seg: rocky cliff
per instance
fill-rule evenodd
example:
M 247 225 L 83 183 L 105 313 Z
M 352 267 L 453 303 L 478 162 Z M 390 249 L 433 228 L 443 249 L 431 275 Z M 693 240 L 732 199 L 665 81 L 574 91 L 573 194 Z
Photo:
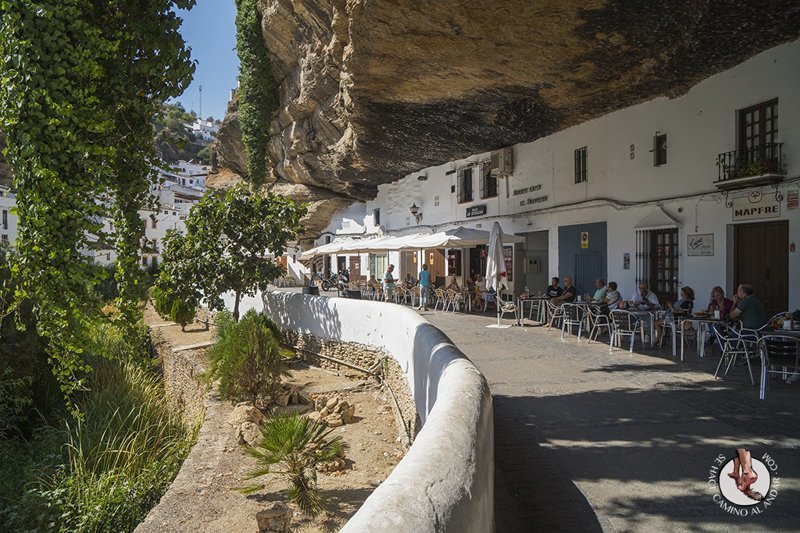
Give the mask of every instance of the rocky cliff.
M 541 0 L 444 0 L 411 2 L 403 0 L 260 0 L 264 38 L 270 52 L 275 79 L 279 81 L 281 106 L 271 126 L 270 155 L 278 191 L 297 192 L 318 202 L 307 223 L 310 235 L 325 226 L 333 205 L 373 197 L 378 186 L 416 170 L 479 152 L 531 140 L 614 110 L 662 95 L 677 96 L 703 78 L 730 67 L 759 51 L 800 37 L 800 4 L 794 0 L 737 1 L 703 0 Z M 245 172 L 235 107 L 224 123 L 219 140 L 220 163 L 230 174 Z

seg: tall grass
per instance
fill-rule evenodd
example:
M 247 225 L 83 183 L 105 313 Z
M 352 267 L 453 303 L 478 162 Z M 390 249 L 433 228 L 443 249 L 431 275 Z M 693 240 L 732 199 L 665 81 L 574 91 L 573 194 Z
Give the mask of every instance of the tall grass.
M 47 514 L 47 528 L 63 531 L 132 531 L 158 501 L 176 475 L 193 442 L 196 431 L 187 431 L 178 415 L 171 412 L 166 403 L 160 375 L 145 364 L 131 359 L 111 359 L 95 356 L 91 360 L 94 370 L 87 385 L 90 390 L 79 403 L 84 420 L 69 418 L 53 428 L 48 438 L 60 443 L 58 466 L 45 470 L 43 475 L 27 485 L 26 492 L 6 519 L 6 527 L 27 529 L 42 521 L 42 513 Z M 113 328 L 95 335 L 96 344 L 106 346 L 106 351 L 120 356 L 124 350 Z

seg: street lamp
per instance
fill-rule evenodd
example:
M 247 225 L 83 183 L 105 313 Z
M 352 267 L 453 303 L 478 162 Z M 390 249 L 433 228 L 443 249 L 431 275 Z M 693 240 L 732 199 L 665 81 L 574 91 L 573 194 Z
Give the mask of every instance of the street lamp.
M 420 211 L 420 207 L 416 206 L 416 204 L 412 202 L 412 206 L 409 208 L 411 213 L 415 218 L 416 219 L 416 223 L 419 224 L 422 218 L 422 214 Z

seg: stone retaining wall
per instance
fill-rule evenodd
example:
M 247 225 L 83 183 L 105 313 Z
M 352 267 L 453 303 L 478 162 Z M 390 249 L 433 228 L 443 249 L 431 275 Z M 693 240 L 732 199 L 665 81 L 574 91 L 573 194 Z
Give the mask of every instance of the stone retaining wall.
M 491 395 L 485 378 L 447 336 L 410 309 L 393 304 L 336 298 L 318 297 L 295 293 L 269 292 L 264 294 L 264 313 L 285 329 L 308 335 L 322 343 L 333 341 L 364 346 L 378 352 L 389 354 L 397 365 L 397 371 L 387 370 L 387 378 L 404 385 L 413 399 L 421 428 L 407 454 L 390 475 L 371 495 L 342 530 L 355 532 L 432 531 L 485 532 L 494 530 L 493 427 Z
M 288 343 L 295 348 L 306 361 L 321 368 L 354 378 L 363 378 L 366 374 L 360 371 L 327 359 L 318 355 L 336 358 L 364 369 L 379 373 L 391 390 L 386 394 L 394 394 L 397 404 L 390 402 L 401 439 L 405 446 L 410 446 L 421 427 L 414 400 L 408 387 L 404 373 L 396 361 L 384 351 L 359 343 L 317 338 L 314 335 L 287 330 L 285 334 Z
M 201 376 L 206 369 L 206 362 L 204 350 L 188 350 L 175 352 L 172 345 L 160 338 L 159 334 L 151 332 L 151 339 L 153 346 L 161 361 L 166 397 L 172 409 L 182 414 L 183 421 L 187 428 L 192 429 L 198 426 L 203 420 L 205 409 L 204 405 L 206 393 L 210 389 Z

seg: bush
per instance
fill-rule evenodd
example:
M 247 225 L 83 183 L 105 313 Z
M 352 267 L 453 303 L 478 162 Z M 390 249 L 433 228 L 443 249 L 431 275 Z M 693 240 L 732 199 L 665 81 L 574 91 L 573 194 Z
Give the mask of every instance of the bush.
M 294 356 L 292 352 L 282 347 L 283 338 L 277 326 L 264 315 L 250 309 L 239 322 L 234 322 L 230 314 L 224 311 L 217 315 L 217 341 L 208 351 L 211 362 L 210 378 L 220 380 L 219 390 L 222 397 L 235 402 L 245 400 L 255 404 L 261 400 L 265 400 L 278 386 L 282 377 L 290 375 L 284 359 Z
M 289 499 L 296 503 L 304 513 L 315 515 L 324 508 L 324 501 L 317 488 L 316 468 L 318 463 L 332 461 L 341 455 L 346 446 L 340 436 L 328 438 L 333 429 L 329 429 L 322 423 L 315 422 L 298 414 L 272 416 L 261 427 L 263 439 L 256 447 L 248 448 L 247 453 L 258 460 L 259 468 L 247 474 L 246 479 L 252 479 L 270 473 L 270 466 L 279 465 L 278 473 L 288 476 L 291 485 L 288 494 Z M 256 484 L 244 487 L 241 492 L 252 493 L 264 487 Z
M 170 314 L 170 320 L 180 324 L 182 328 L 182 331 L 185 331 L 185 326 L 193 322 L 196 315 L 196 307 L 193 305 L 184 301 L 176 299 L 172 303 Z

